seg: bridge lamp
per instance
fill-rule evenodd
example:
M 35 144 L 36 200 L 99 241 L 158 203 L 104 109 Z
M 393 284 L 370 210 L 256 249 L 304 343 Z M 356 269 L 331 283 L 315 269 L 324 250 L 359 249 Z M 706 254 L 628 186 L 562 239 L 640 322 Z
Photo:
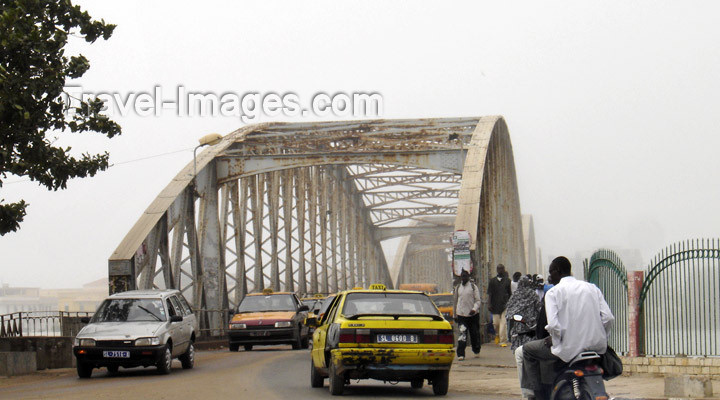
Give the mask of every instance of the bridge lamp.
M 193 160 L 194 172 L 193 179 L 194 181 L 197 174 L 196 161 L 196 151 L 201 147 L 209 145 L 212 146 L 218 144 L 222 138 L 222 135 L 216 133 L 212 133 L 199 138 L 199 145 L 194 148 L 193 155 Z

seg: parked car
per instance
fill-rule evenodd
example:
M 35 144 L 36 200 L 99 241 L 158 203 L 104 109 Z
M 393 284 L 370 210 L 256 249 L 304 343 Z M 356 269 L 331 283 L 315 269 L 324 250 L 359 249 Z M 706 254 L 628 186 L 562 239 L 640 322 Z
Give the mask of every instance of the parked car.
M 241 345 L 247 351 L 251 351 L 254 345 L 291 344 L 294 349 L 308 348 L 310 336 L 309 329 L 305 323 L 309 306 L 302 304 L 295 294 L 286 292 L 273 292 L 267 289 L 260 293 L 248 294 L 239 305 L 237 311 L 232 317 L 229 324 L 228 339 L 230 351 L 237 351 Z
M 454 339 L 451 324 L 442 317 L 437 308 L 426 294 L 414 291 L 385 290 L 383 285 L 372 285 L 370 290 L 352 290 L 340 292 L 332 301 L 327 312 L 316 320 L 309 319 L 310 323 L 317 325 L 313 337 L 313 347 L 311 353 L 310 381 L 312 387 L 323 387 L 325 377 L 329 377 L 329 387 L 331 395 L 341 395 L 349 380 L 362 379 L 373 379 L 391 382 L 403 381 L 410 382 L 412 388 L 418 389 L 422 387 L 425 380 L 430 381 L 435 395 L 445 395 L 448 390 L 451 365 L 455 355 L 453 347 Z
M 179 358 L 184 369 L 194 368 L 194 349 L 196 318 L 190 306 L 178 290 L 135 290 L 112 295 L 105 299 L 90 320 L 85 320 L 89 324 L 80 330 L 74 341 L 73 352 L 77 360 L 77 373 L 80 378 L 90 378 L 94 368 L 106 367 L 111 374 L 117 372 L 119 367 L 155 366 L 160 374 L 170 374 L 172 358 Z

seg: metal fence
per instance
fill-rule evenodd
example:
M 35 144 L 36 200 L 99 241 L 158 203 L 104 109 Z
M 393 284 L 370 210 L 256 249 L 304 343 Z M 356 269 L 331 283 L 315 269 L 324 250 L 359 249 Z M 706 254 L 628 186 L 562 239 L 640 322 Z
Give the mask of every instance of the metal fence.
M 720 355 L 720 239 L 698 239 L 676 243 L 662 250 L 651 262 L 641 289 L 639 302 L 640 320 L 640 348 L 646 355 L 670 355 L 705 356 Z
M 0 338 L 12 337 L 49 336 L 65 336 L 74 337 L 85 324 L 80 321 L 82 317 L 92 317 L 93 312 L 38 311 L 30 311 L 28 312 L 16 312 L 8 314 L 0 315 Z M 197 320 L 196 331 L 200 339 L 215 339 L 224 337 L 227 333 L 227 323 L 220 329 L 200 329 L 201 321 L 215 314 L 229 322 L 230 316 L 227 310 L 194 309 Z
M 39 311 L 38 311 L 31 311 L 27 312 L 17 312 L 8 314 L 0 315 L 0 337 L 60 336 L 75 336 L 82 327 L 81 318 L 92 316 L 92 312 Z
M 626 354 L 628 350 L 628 315 L 627 272 L 619 256 L 611 250 L 601 249 L 593 254 L 590 259 L 584 260 L 584 266 L 585 280 L 598 286 L 602 292 L 615 318 L 614 324 L 607 343 L 618 353 Z

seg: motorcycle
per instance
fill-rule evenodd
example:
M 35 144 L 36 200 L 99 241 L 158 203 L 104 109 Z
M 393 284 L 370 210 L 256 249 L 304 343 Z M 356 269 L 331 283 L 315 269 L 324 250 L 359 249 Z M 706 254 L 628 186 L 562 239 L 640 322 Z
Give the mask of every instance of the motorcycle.
M 599 364 L 601 356 L 597 352 L 587 351 L 581 353 L 568 363 L 558 362 L 555 367 L 555 377 L 552 387 L 544 387 L 541 398 L 552 400 L 607 400 L 609 397 L 605 389 L 604 381 L 602 377 L 603 371 Z M 513 320 L 517 322 L 526 324 L 521 315 L 514 315 Z M 532 330 L 534 336 L 534 327 L 527 327 Z

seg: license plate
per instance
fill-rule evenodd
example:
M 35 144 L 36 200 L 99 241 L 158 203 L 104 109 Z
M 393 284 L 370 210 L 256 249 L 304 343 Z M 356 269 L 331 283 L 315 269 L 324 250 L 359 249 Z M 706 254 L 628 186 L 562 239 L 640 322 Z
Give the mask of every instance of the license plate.
M 419 342 L 417 334 L 378 334 L 376 338 L 376 343 L 417 343 Z
M 260 331 L 258 332 L 250 332 L 250 336 L 256 336 L 254 337 L 261 336 L 269 336 L 270 333 L 267 331 Z
M 103 351 L 103 357 L 108 358 L 130 358 L 130 352 L 128 351 Z

